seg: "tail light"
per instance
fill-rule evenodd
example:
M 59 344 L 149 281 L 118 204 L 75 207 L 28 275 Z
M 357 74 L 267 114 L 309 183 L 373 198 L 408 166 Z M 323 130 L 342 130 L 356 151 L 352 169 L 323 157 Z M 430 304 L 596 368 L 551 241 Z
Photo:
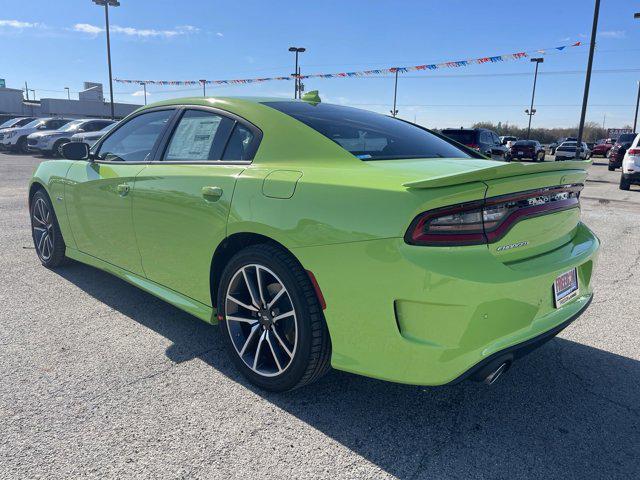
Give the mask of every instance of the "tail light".
M 473 245 L 496 242 L 507 234 L 514 224 L 524 219 L 577 207 L 579 203 L 579 195 L 584 185 L 575 184 L 521 192 L 491 198 L 481 201 L 451 206 L 425 212 L 416 217 L 405 235 L 405 242 L 414 245 L 444 246 Z
M 469 147 L 478 151 L 480 150 L 480 146 L 478 144 L 470 143 L 465 145 Z
M 631 155 L 640 155 L 640 149 L 636 148 L 628 150 L 628 154 Z

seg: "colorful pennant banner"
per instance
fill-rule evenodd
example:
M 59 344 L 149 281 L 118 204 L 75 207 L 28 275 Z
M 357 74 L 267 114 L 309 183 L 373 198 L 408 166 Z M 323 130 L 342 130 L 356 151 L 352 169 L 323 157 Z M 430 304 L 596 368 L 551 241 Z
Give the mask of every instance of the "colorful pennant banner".
M 455 68 L 478 64 L 494 63 L 520 59 L 529 57 L 533 54 L 545 54 L 550 50 L 562 51 L 569 47 L 578 47 L 582 45 L 579 41 L 572 44 L 559 46 L 552 49 L 541 49 L 529 52 L 521 52 L 456 61 L 452 61 L 436 64 L 428 64 L 411 66 L 338 73 L 320 73 L 300 76 L 301 79 L 318 78 L 338 78 L 372 76 L 400 73 L 406 73 L 412 71 L 433 70 Z M 168 86 L 197 85 L 228 85 L 258 83 L 272 81 L 292 80 L 295 75 L 287 76 L 243 79 L 215 80 L 135 80 L 114 78 L 115 82 L 127 84 L 142 84 Z

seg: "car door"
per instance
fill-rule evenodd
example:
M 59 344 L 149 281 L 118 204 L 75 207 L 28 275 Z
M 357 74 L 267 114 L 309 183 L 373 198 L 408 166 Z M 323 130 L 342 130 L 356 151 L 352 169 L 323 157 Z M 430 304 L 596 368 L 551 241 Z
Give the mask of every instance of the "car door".
M 135 193 L 135 178 L 155 152 L 169 122 L 176 110 L 172 108 L 147 111 L 133 117 L 114 130 L 92 150 L 92 161 L 78 161 L 71 166 L 67 175 L 65 194 L 71 228 L 78 250 L 139 275 L 144 275 L 134 233 L 132 213 L 132 199 Z
M 257 128 L 238 118 L 217 110 L 196 107 L 183 109 L 165 140 L 163 151 L 158 153 L 158 158 L 146 166 L 137 176 L 133 207 L 135 230 L 144 271 L 149 279 L 212 307 L 209 285 L 211 260 L 215 249 L 225 238 L 227 221 L 237 178 L 251 161 L 261 134 Z

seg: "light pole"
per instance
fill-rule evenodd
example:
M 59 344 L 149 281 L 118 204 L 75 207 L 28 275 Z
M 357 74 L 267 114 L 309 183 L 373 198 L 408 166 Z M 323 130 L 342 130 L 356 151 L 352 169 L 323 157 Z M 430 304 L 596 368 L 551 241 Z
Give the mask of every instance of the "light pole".
M 295 58 L 294 81 L 294 99 L 299 98 L 299 69 L 298 64 L 299 58 L 298 60 L 299 53 L 303 53 L 307 50 L 303 47 L 290 47 L 287 51 L 295 53 Z
M 203 87 L 203 97 L 206 97 L 206 79 L 203 79 L 199 80 Z
M 67 92 L 68 100 L 70 100 L 70 91 L 69 87 L 64 87 L 64 88 Z
M 396 107 L 397 101 L 397 95 L 398 75 L 398 68 L 395 68 L 395 75 L 394 92 L 393 109 L 392 107 L 391 113 L 393 117 L 397 117 L 398 111 Z
M 590 41 L 590 46 L 587 69 L 585 81 L 584 93 L 577 141 L 576 146 L 575 158 L 579 159 L 582 146 L 582 140 L 587 107 L 590 83 L 593 61 L 596 40 L 598 20 L 599 16 L 600 0 L 595 0 L 594 12 L 591 36 Z
M 535 95 L 537 80 L 538 70 L 539 64 L 544 62 L 544 58 L 539 57 L 537 58 L 531 58 L 530 61 L 536 63 L 535 68 L 534 79 L 530 109 L 528 111 L 529 118 L 527 134 L 527 140 L 531 139 L 530 138 L 530 134 L 532 118 L 536 111 L 533 107 L 534 103 Z
M 108 70 L 109 74 L 110 102 L 111 119 L 115 119 L 114 110 L 113 85 L 111 60 L 110 45 L 109 16 L 109 6 L 114 7 L 120 6 L 120 2 L 117 0 L 92 0 L 95 5 L 104 6 L 106 31 L 107 49 Z
M 638 91 L 637 96 L 635 113 L 634 117 L 633 132 L 637 132 L 636 127 L 637 127 L 638 115 L 639 108 L 640 104 L 640 81 L 638 81 Z M 636 14 L 636 15 L 640 15 L 640 14 Z
M 146 84 L 147 83 L 143 82 L 140 84 L 143 86 L 144 98 L 144 105 L 147 105 L 147 99 Z

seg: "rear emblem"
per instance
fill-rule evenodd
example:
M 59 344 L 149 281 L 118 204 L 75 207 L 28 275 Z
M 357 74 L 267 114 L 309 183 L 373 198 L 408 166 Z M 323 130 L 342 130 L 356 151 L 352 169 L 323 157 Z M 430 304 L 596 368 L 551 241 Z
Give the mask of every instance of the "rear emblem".
M 524 241 L 516 243 L 501 246 L 496 249 L 498 251 L 502 251 L 509 250 L 517 248 L 528 245 L 528 241 Z

